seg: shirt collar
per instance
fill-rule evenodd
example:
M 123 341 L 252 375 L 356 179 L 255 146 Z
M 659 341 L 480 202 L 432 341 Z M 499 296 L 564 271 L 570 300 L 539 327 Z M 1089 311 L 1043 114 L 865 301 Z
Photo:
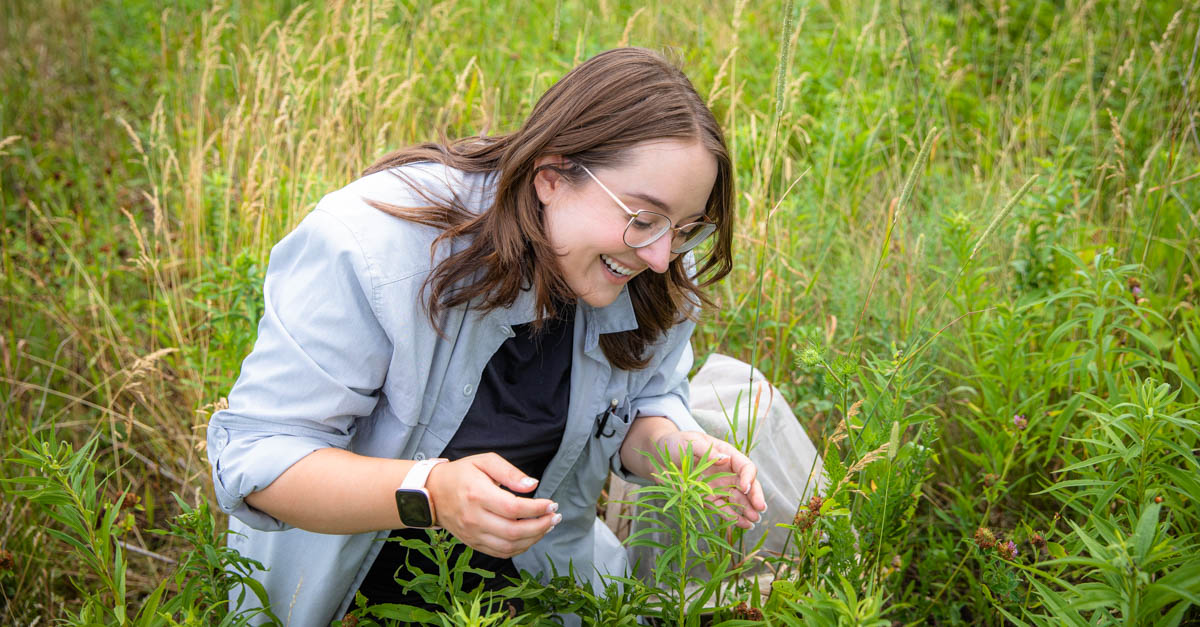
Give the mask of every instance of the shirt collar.
M 600 334 L 614 333 L 631 330 L 638 328 L 636 316 L 627 287 L 624 287 L 614 302 L 605 307 L 599 308 L 592 307 L 581 301 L 578 303 L 579 311 L 583 312 L 585 325 L 584 352 L 590 352 L 596 348 Z
M 582 315 L 585 333 L 583 350 L 588 353 L 597 347 L 600 334 L 614 333 L 636 329 L 638 325 L 628 288 L 624 287 L 612 304 L 599 308 L 593 307 L 582 301 L 577 301 L 577 315 Z M 520 290 L 516 300 L 502 313 L 504 323 L 510 325 L 527 324 L 536 318 L 536 300 L 532 289 Z

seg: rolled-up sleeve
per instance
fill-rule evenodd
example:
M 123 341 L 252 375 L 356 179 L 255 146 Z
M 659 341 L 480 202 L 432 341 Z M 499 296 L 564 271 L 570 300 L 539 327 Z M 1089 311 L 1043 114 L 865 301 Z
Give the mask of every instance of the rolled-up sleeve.
M 695 325 L 689 320 L 674 327 L 657 347 L 657 353 L 650 367 L 650 373 L 644 385 L 639 390 L 631 390 L 630 414 L 635 419 L 644 416 L 660 416 L 668 418 L 682 431 L 703 431 L 689 411 L 689 384 L 688 377 L 693 361 L 693 354 L 690 342 L 690 337 Z M 640 485 L 648 485 L 654 482 L 634 474 L 624 467 L 618 447 L 610 459 L 610 470 L 628 482 Z
M 207 451 L 213 470 L 214 487 L 219 507 L 254 528 L 265 530 L 287 529 L 286 524 L 244 503 L 245 497 L 268 486 L 294 463 L 315 450 L 331 447 L 348 448 L 358 418 L 370 414 L 376 405 L 392 351 L 391 343 L 378 320 L 375 281 L 368 259 L 350 230 L 336 217 L 317 208 L 272 249 L 264 285 L 264 311 L 253 350 L 243 363 L 240 375 L 229 395 L 229 407 L 213 415 L 207 432 Z
M 689 319 L 670 330 L 664 343 L 660 348 L 662 357 L 642 388 L 636 392 L 631 400 L 631 414 L 635 419 L 640 416 L 663 416 L 675 423 L 681 430 L 690 431 L 703 430 L 691 415 L 688 404 L 689 394 L 688 376 L 693 362 L 693 354 L 689 338 L 695 325 Z

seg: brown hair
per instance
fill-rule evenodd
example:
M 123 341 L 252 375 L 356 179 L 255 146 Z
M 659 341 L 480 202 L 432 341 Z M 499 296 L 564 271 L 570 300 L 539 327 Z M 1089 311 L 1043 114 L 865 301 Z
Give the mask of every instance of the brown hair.
M 444 229 L 434 244 L 464 235 L 474 236 L 467 248 L 438 264 L 424 284 L 429 293 L 428 312 L 434 326 L 441 310 L 467 304 L 485 311 L 511 306 L 522 289 L 533 288 L 539 320 L 556 315 L 557 304 L 575 299 L 560 272 L 556 253 L 545 231 L 543 209 L 534 189 L 535 161 L 541 156 L 560 155 L 569 160 L 555 169 L 575 186 L 586 180 L 579 164 L 594 169 L 619 165 L 627 149 L 643 142 L 670 138 L 700 141 L 716 160 L 718 173 L 705 210 L 706 217 L 719 225 L 710 252 L 695 267 L 699 285 L 688 274 L 683 255 L 671 262 L 667 273 L 642 272 L 627 284 L 639 326 L 635 330 L 600 335 L 600 347 L 614 367 L 627 370 L 643 369 L 650 361 L 643 354 L 647 346 L 684 319 L 701 303 L 710 303 L 700 289 L 720 280 L 731 271 L 734 185 L 731 161 L 721 129 L 686 76 L 657 53 L 636 47 L 605 51 L 573 69 L 542 96 L 521 128 L 512 134 L 488 137 L 477 136 L 446 143 L 424 143 L 392 152 L 367 169 L 367 174 L 415 162 L 431 161 L 471 173 L 497 172 L 494 205 L 476 215 L 455 202 L 430 199 L 431 207 L 407 208 L 374 203 L 377 208 L 407 220 Z

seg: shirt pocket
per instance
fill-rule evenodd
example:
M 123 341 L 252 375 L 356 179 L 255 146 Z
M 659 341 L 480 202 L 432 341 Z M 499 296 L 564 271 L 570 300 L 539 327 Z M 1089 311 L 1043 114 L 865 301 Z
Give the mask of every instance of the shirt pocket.
M 620 450 L 632 423 L 629 398 L 622 394 L 606 396 L 607 401 L 594 413 L 587 443 L 580 466 L 582 470 L 578 478 L 581 489 L 582 502 L 593 503 L 597 500 L 610 471 L 614 471 L 623 476 L 621 471 Z

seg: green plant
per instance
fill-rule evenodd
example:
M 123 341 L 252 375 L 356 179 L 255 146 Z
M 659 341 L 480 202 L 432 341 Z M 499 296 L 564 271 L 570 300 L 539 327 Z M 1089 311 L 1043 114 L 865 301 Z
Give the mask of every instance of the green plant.
M 230 612 L 229 593 L 237 590 L 237 604 L 251 593 L 265 606 L 266 592 L 249 574 L 263 566 L 223 545 L 224 536 L 205 502 L 194 508 L 175 496 L 183 512 L 172 521 L 168 530 L 157 532 L 177 537 L 188 543 L 190 548 L 173 572 L 139 602 L 128 593 L 126 545 L 121 537 L 132 525 L 121 520 L 129 494 L 124 492 L 114 500 L 108 500 L 108 476 L 98 478 L 95 457 L 97 441 L 94 437 L 77 450 L 64 441 L 39 440 L 32 448 L 20 450 L 13 462 L 33 470 L 33 474 L 0 478 L 14 496 L 26 499 L 57 524 L 46 531 L 68 548 L 70 559 L 83 565 L 88 576 L 71 578 L 83 601 L 79 610 L 66 617 L 68 624 L 85 625 L 103 624 L 147 626 L 185 624 L 245 625 L 260 614 L 277 621 L 269 610 Z

